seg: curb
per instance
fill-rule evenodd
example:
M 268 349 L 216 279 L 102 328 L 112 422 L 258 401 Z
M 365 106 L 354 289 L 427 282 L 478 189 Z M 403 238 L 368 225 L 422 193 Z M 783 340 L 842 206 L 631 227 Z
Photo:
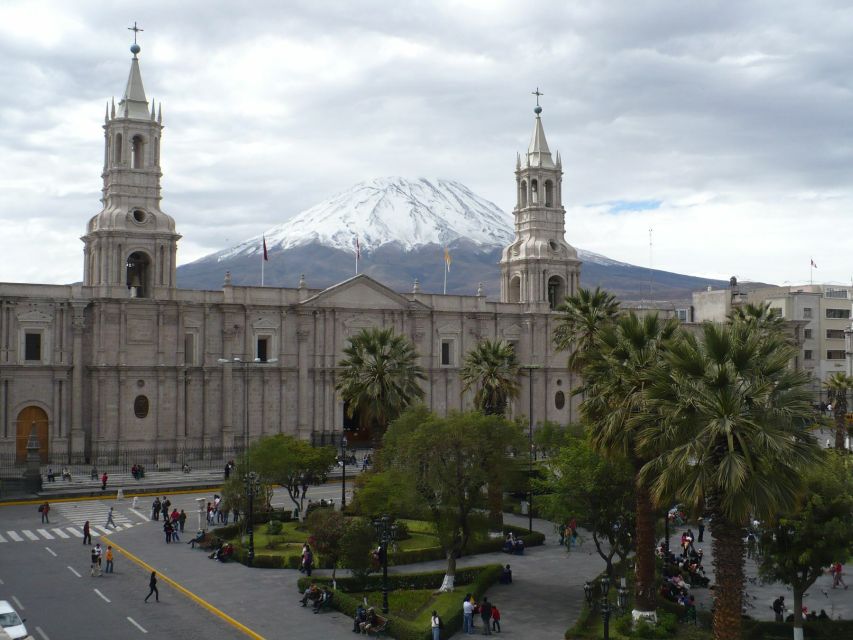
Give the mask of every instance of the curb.
M 117 500 L 117 489 L 102 492 L 98 490 L 75 493 L 70 492 L 53 494 L 43 494 L 35 498 L 13 497 L 0 499 L 0 506 L 7 506 L 40 504 L 46 501 L 51 502 L 66 502 L 104 499 L 113 501 Z M 140 487 L 138 491 L 124 492 L 124 498 L 142 497 L 160 495 L 164 493 L 176 494 L 195 493 L 202 493 L 221 488 L 221 483 L 214 484 L 201 484 Z

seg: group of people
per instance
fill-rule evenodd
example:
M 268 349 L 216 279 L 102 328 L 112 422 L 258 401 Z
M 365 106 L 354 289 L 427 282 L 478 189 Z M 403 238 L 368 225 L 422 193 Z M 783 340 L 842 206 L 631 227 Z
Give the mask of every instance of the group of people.
M 71 481 L 72 479 L 71 472 L 67 467 L 63 467 L 61 471 L 61 476 L 63 481 Z M 46 475 L 48 482 L 55 482 L 55 474 L 50 466 Z
M 466 594 L 462 604 L 463 616 L 463 633 L 471 634 L 475 633 L 475 629 L 474 618 L 478 613 L 483 623 L 483 635 L 492 635 L 492 631 L 501 632 L 500 624 L 501 616 L 499 609 L 493 604 L 489 602 L 488 597 L 483 597 L 482 602 L 478 604 L 475 599 L 472 593 Z
M 315 583 L 311 583 L 304 593 L 300 601 L 302 606 L 305 607 L 311 602 L 314 613 L 319 613 L 325 605 L 328 607 L 333 597 L 333 592 L 326 586 L 321 590 Z
M 523 539 L 520 537 L 516 537 L 513 532 L 509 532 L 507 535 L 502 548 L 503 552 L 511 554 L 522 555 L 524 552 L 525 545 Z
M 101 576 L 105 573 L 114 573 L 114 556 L 112 546 L 108 545 L 105 554 L 99 542 L 91 550 L 90 574 L 92 577 Z M 105 558 L 106 564 L 104 571 L 101 570 L 102 556 Z
M 142 480 L 145 476 L 145 469 L 143 465 L 138 464 L 134 464 L 131 468 L 131 473 L 133 478 L 137 480 Z
M 367 608 L 362 604 L 358 604 L 353 623 L 353 632 L 368 635 L 373 631 L 377 630 L 381 625 L 381 621 L 372 606 Z M 433 612 L 434 617 L 437 614 Z
M 660 593 L 664 598 L 681 605 L 687 609 L 688 617 L 692 614 L 695 619 L 695 605 L 693 596 L 689 592 L 691 588 L 708 587 L 710 581 L 705 574 L 703 563 L 704 552 L 701 548 L 697 549 L 694 544 L 694 535 L 692 530 L 688 528 L 682 535 L 680 545 L 681 552 L 677 556 L 666 548 L 666 541 L 662 541 L 657 550 L 657 555 L 663 560 L 662 577 L 660 588 Z
M 561 546 L 565 546 L 570 549 L 578 544 L 577 521 L 573 516 L 570 521 L 560 526 L 559 531 L 560 538 L 559 543 Z

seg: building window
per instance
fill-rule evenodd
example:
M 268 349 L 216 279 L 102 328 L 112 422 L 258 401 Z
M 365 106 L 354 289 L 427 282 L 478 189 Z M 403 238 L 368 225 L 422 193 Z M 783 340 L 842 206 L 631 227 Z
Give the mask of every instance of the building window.
M 826 329 L 826 339 L 845 339 L 845 331 L 840 329 Z
M 24 353 L 26 361 L 41 361 L 42 357 L 41 353 L 42 347 L 41 341 L 42 337 L 41 333 L 29 332 L 25 334 L 25 345 Z
M 557 410 L 562 410 L 565 405 L 565 393 L 562 391 L 557 391 L 555 395 L 555 406 Z
M 847 289 L 827 289 L 825 293 L 825 298 L 833 298 L 848 299 L 848 293 Z
M 803 309 L 803 319 L 811 319 L 812 317 L 812 308 L 807 307 Z
M 140 395 L 135 398 L 133 407 L 135 416 L 140 419 L 146 418 L 149 412 L 149 401 L 146 395 Z
M 193 333 L 186 333 L 184 337 L 184 363 L 188 366 L 194 366 L 197 364 L 196 351 L 196 335 Z
M 826 355 L 827 360 L 841 360 L 846 359 L 846 354 L 845 350 L 827 350 Z
M 811 329 L 804 329 L 804 339 L 812 339 L 813 337 L 813 330 Z
M 813 351 L 811 350 L 804 350 L 804 360 L 812 360 L 813 358 Z
M 684 323 L 689 322 L 689 310 L 685 308 L 676 309 L 676 316 L 679 322 Z
M 451 339 L 446 339 L 441 341 L 441 366 L 452 366 L 454 362 L 454 341 Z
M 267 336 L 261 336 L 257 338 L 256 347 L 256 359 L 262 362 L 267 362 L 269 358 L 269 348 L 270 338 Z
M 779 307 L 771 307 L 769 310 L 770 314 L 773 316 L 779 317 L 783 317 L 783 309 Z
M 850 319 L 851 315 L 850 309 L 826 309 L 826 319 Z
M 131 167 L 134 169 L 138 169 L 143 168 L 144 162 L 144 140 L 141 135 L 137 135 L 132 138 L 131 145 Z

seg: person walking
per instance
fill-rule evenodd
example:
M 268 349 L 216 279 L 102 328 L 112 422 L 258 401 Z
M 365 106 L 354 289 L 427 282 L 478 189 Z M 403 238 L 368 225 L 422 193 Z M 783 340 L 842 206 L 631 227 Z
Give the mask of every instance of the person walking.
M 41 514 L 41 523 L 49 523 L 49 515 L 50 507 L 49 503 L 46 501 L 40 506 L 39 510 Z
M 836 588 L 840 585 L 843 586 L 845 590 L 848 588 L 842 577 L 843 573 L 843 566 L 841 562 L 837 562 L 832 565 L 831 570 L 833 574 L 833 582 L 832 589 Z
M 473 634 L 473 605 L 469 597 L 466 598 L 463 603 L 463 633 L 469 634 Z
M 705 527 L 704 519 L 700 517 L 698 520 L 698 536 L 697 541 L 701 543 L 703 540 L 704 535 Z
M 101 478 L 102 485 L 102 489 L 100 490 L 104 491 L 106 489 L 108 478 L 108 476 L 106 472 L 104 472 Z
M 434 610 L 431 616 L 431 626 L 432 640 L 440 640 L 440 632 L 443 625 L 441 620 L 436 611 Z
M 113 560 L 113 551 L 111 545 L 108 545 L 105 556 L 106 562 L 105 573 L 113 573 L 113 567 L 114 569 Z
M 102 555 L 103 551 L 99 543 L 96 544 L 93 550 L 96 556 L 97 562 L 97 570 L 98 576 L 102 576 L 101 564 L 102 566 Z
M 165 534 L 165 539 L 167 544 L 171 543 L 172 533 L 172 526 L 170 522 L 166 520 L 163 526 L 163 530 Z
M 157 586 L 156 572 L 152 570 L 149 582 L 149 592 L 144 601 L 147 602 L 151 595 L 154 594 L 155 596 L 156 602 L 159 602 L 159 592 Z
M 110 507 L 105 526 L 106 527 L 112 526 L 113 528 L 117 528 L 117 526 L 113 518 L 114 512 L 114 508 Z
M 780 596 L 775 600 L 773 601 L 772 606 L 775 616 L 775 622 L 784 622 L 784 610 L 785 612 L 784 596 Z
M 180 532 L 183 533 L 184 531 L 185 523 L 187 519 L 187 516 L 183 508 L 180 512 L 178 520 Z
M 90 546 L 92 543 L 92 537 L 91 535 L 89 521 L 87 520 L 84 524 L 82 529 L 83 535 L 83 545 L 89 544 Z
M 98 566 L 98 556 L 96 550 L 92 547 L 90 554 L 90 562 L 91 560 L 90 569 L 90 576 L 95 577 L 97 572 Z
M 483 630 L 483 635 L 492 635 L 490 626 L 492 615 L 492 606 L 487 597 L 484 596 L 480 606 L 480 615 L 483 622 L 484 629 Z
M 152 503 L 152 515 L 151 519 L 156 521 L 159 520 L 159 516 L 161 509 L 161 504 L 159 498 L 155 497 L 154 501 Z
M 501 616 L 499 609 L 492 603 L 492 618 L 491 620 L 492 630 L 501 633 L 501 628 L 500 624 Z

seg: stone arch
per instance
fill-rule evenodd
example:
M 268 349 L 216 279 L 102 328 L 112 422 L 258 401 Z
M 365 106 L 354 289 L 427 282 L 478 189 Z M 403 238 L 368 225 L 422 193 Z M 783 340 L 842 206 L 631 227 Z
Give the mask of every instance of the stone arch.
M 531 204 L 535 205 L 539 203 L 538 182 L 536 179 L 532 179 L 530 185 L 531 183 L 531 192 L 530 196 Z
M 25 463 L 27 456 L 27 444 L 30 434 L 34 430 L 39 442 L 40 462 L 45 465 L 48 461 L 49 447 L 49 421 L 47 411 L 36 403 L 30 403 L 18 412 L 16 422 L 16 463 Z
M 145 142 L 144 138 L 140 133 L 133 136 L 131 143 L 131 168 L 136 169 L 140 169 L 144 167 L 144 152 Z
M 114 140 L 113 163 L 117 165 L 122 162 L 123 146 L 123 137 L 122 133 L 117 133 Z
M 554 202 L 553 197 L 554 194 L 553 183 L 551 180 L 546 180 L 544 187 L 545 207 L 550 207 L 554 206 Z
M 130 253 L 127 258 L 125 267 L 126 275 L 126 284 L 130 292 L 131 297 L 144 298 L 150 297 L 151 293 L 153 262 L 147 252 L 138 250 Z
M 527 192 L 527 182 L 523 179 L 520 184 L 519 197 L 519 204 L 522 208 L 527 206 L 528 197 Z
M 521 301 L 521 275 L 514 275 L 509 279 L 508 302 L 517 303 Z
M 554 275 L 548 279 L 547 288 L 548 300 L 550 309 L 555 310 L 559 304 L 561 304 L 566 295 L 566 291 L 565 280 L 559 276 Z

